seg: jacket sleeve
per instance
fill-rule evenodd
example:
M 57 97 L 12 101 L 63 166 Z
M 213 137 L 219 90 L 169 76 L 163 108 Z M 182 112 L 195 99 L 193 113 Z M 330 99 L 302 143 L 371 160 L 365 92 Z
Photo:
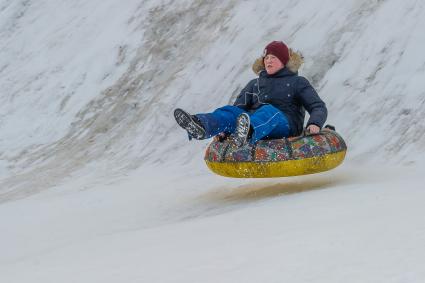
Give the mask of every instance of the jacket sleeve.
M 312 124 L 316 125 L 322 128 L 327 118 L 327 109 L 325 104 L 311 85 L 307 79 L 303 77 L 299 77 L 297 84 L 297 94 L 300 101 L 303 106 L 307 111 L 311 115 L 306 125 L 308 126 Z
M 233 105 L 245 110 L 249 110 L 252 105 L 253 97 L 253 87 L 255 83 L 255 80 L 251 80 L 242 90 L 238 96 L 237 97 Z

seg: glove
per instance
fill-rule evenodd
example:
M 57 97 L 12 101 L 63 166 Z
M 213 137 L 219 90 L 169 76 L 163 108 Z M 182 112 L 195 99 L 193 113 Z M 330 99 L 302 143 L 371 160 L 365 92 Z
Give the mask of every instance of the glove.
M 214 137 L 214 141 L 217 142 L 224 142 L 230 134 L 225 132 L 221 132 L 223 133 L 220 133 Z

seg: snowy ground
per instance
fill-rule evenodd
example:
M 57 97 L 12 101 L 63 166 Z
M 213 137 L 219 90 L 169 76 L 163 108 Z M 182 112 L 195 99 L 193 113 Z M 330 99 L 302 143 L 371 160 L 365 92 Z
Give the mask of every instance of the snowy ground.
M 176 173 L 173 177 L 179 182 L 161 181 L 161 177 L 154 182 L 142 185 L 124 182 L 120 187 L 108 186 L 90 190 L 54 190 L 14 203 L 3 204 L 0 208 L 0 221 L 5 232 L 2 236 L 1 275 L 9 282 L 227 282 L 422 282 L 425 275 L 422 265 L 424 258 L 425 225 L 423 219 L 423 176 L 410 168 L 393 169 L 353 168 L 345 166 L 335 171 L 318 175 L 279 180 L 263 180 L 236 186 L 232 184 L 203 186 L 191 179 L 182 180 Z M 128 177 L 137 181 L 137 175 Z M 190 191 L 186 188 L 199 188 Z
M 370 282 L 424 282 L 425 241 L 423 173 L 425 165 L 425 124 L 423 120 L 425 105 L 425 33 L 425 4 L 416 0 L 356 1 L 281 1 L 278 6 L 275 1 L 178 1 L 130 0 L 124 5 L 113 0 L 93 1 L 0 0 L 0 244 L 0 272 L 2 282 Z M 330 172 L 302 177 L 253 180 L 230 179 L 212 175 L 203 163 L 203 151 L 208 142 L 188 142 L 182 130 L 176 127 L 171 114 L 174 107 L 203 112 L 230 102 L 253 75 L 250 66 L 267 42 L 280 38 L 304 54 L 306 62 L 300 72 L 311 80 L 328 106 L 330 114 L 328 122 L 335 125 L 346 140 L 349 148 L 347 159 L 342 166 Z

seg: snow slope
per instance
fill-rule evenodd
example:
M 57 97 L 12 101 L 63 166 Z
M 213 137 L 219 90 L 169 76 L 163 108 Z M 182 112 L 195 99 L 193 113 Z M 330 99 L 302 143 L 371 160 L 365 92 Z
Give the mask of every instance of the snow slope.
M 310 282 L 423 282 L 425 276 L 420 264 L 424 259 L 425 227 L 422 220 L 424 148 L 425 61 L 424 4 L 415 0 L 357 1 L 259 1 L 126 1 L 125 5 L 111 0 L 97 1 L 0 0 L 0 221 L 3 231 L 0 243 L 0 272 L 7 282 L 236 282 Z M 347 141 L 350 150 L 343 166 L 331 172 L 304 177 L 257 180 L 235 180 L 212 175 L 203 164 L 203 151 L 208 141 L 188 142 L 184 132 L 175 125 L 171 113 L 175 107 L 202 112 L 229 103 L 253 75 L 250 66 L 268 41 L 281 39 L 304 54 L 306 62 L 300 72 L 312 81 L 329 108 L 329 123 L 334 124 Z

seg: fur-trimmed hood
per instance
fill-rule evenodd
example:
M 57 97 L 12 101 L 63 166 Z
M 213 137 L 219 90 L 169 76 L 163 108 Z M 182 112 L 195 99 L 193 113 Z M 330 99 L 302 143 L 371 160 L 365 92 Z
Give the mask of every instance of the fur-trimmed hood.
M 289 49 L 289 56 L 290 54 L 289 60 L 286 66 L 291 72 L 296 73 L 297 73 L 299 69 L 304 62 L 304 58 L 300 52 L 294 51 L 291 49 Z M 258 75 L 262 70 L 265 70 L 264 62 L 262 57 L 258 58 L 257 58 L 252 66 L 252 71 L 253 69 L 254 73 Z

